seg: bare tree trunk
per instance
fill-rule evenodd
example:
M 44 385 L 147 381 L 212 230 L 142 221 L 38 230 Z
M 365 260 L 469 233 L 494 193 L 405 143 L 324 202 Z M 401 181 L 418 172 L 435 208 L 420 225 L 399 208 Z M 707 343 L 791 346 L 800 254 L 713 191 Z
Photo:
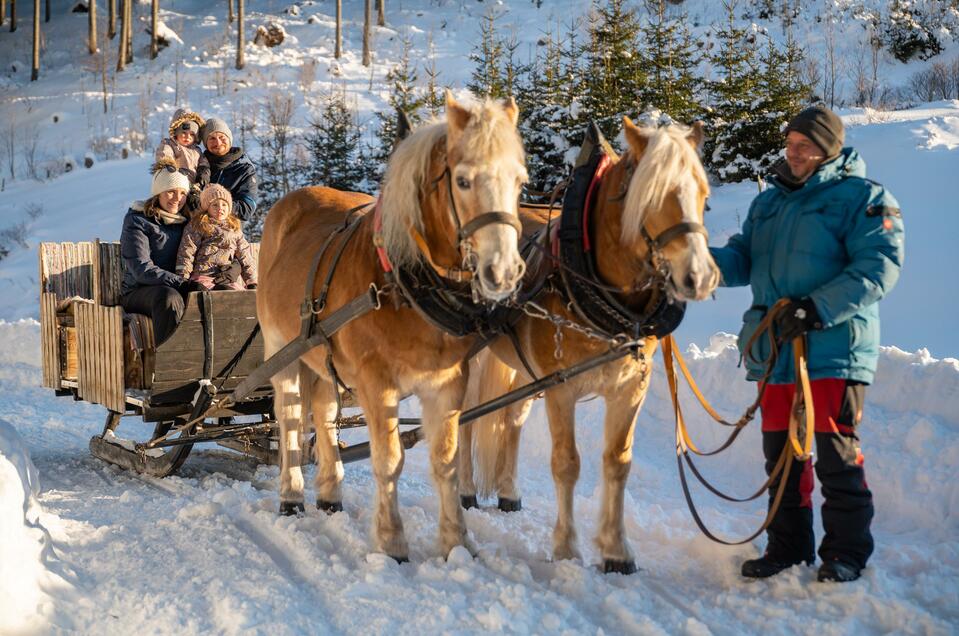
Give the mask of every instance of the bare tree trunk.
M 342 0 L 336 0 L 336 16 L 335 39 L 335 49 L 334 58 L 339 59 L 342 54 Z
M 0 25 L 1 27 L 6 18 L 6 0 L 0 0 Z
M 228 6 L 228 18 L 229 24 L 232 24 L 235 20 L 233 0 L 227 0 Z
M 371 35 L 371 4 L 372 0 L 364 0 L 364 16 L 363 39 L 363 43 L 362 64 L 365 66 L 370 66 L 371 62 L 370 37 Z
M 385 0 L 377 0 L 377 5 L 378 17 L 377 22 L 378 26 L 386 26 L 385 15 Z
M 10 28 L 10 32 L 15 32 L 17 28 L 16 2 L 17 0 L 10 0 L 10 17 L 11 21 Z
M 245 17 L 244 12 L 244 0 L 237 0 L 237 14 L 238 30 L 237 43 L 236 68 L 237 70 L 241 70 L 245 67 L 244 45 L 244 21 Z
M 40 30 L 40 0 L 34 0 L 33 40 L 33 49 L 32 62 L 31 81 L 36 81 L 39 76 L 39 52 Z
M 133 48 L 132 44 L 133 24 L 133 13 L 134 9 L 133 4 L 133 0 L 125 0 L 125 11 L 124 26 L 126 33 L 126 53 L 127 57 L 126 61 L 128 64 L 133 62 Z
M 90 0 L 89 5 L 89 45 L 88 49 L 90 54 L 93 55 L 97 53 L 97 27 L 96 4 L 96 0 Z
M 108 8 L 108 30 L 107 37 L 112 40 L 116 35 L 116 0 L 107 0 Z
M 124 70 L 126 63 L 126 25 L 127 23 L 125 11 L 127 0 L 120 0 L 120 18 L 121 22 L 119 32 L 119 46 L 118 50 L 116 71 L 118 72 Z
M 152 0 L 151 7 L 151 59 L 155 59 L 158 55 L 158 37 L 157 33 L 158 25 L 158 16 L 159 0 Z
M 49 22 L 51 18 L 51 0 L 46 0 L 45 5 L 45 17 L 44 21 Z M 91 4 L 92 2 L 95 0 L 91 0 Z

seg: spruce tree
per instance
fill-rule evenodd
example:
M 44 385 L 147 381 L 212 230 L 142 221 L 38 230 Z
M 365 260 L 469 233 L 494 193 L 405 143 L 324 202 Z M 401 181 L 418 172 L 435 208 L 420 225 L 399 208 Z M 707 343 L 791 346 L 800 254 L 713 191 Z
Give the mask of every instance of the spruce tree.
M 583 76 L 583 105 L 591 117 L 595 119 L 605 135 L 611 139 L 617 135 L 621 127 L 621 116 L 634 115 L 641 110 L 640 100 L 645 88 L 647 78 L 641 57 L 637 54 L 638 38 L 641 28 L 635 9 L 627 5 L 626 0 L 608 0 L 602 5 L 596 6 L 590 16 L 588 27 L 589 39 L 586 49 L 586 65 Z
M 649 18 L 642 31 L 644 41 L 643 56 L 648 76 L 642 99 L 643 106 L 659 109 L 678 121 L 688 123 L 702 114 L 702 107 L 698 102 L 700 81 L 696 73 L 701 56 L 686 25 L 686 13 L 671 19 L 666 12 L 666 0 L 645 0 Z
M 753 176 L 759 168 L 753 162 L 765 154 L 753 136 L 756 119 L 756 107 L 761 98 L 762 71 L 757 60 L 757 35 L 749 30 L 736 26 L 735 2 L 723 1 L 727 11 L 726 23 L 715 33 L 718 43 L 717 49 L 710 59 L 717 78 L 709 83 L 712 110 L 707 121 L 709 127 L 704 157 L 713 172 L 724 181 L 738 181 Z
M 377 129 L 375 134 L 376 140 L 367 158 L 367 176 L 371 183 L 379 183 L 385 170 L 386 164 L 396 141 L 397 127 L 395 113 L 397 109 L 404 111 L 415 126 L 421 119 L 420 109 L 425 105 L 425 100 L 417 88 L 418 76 L 415 64 L 410 62 L 411 44 L 408 39 L 403 41 L 403 48 L 400 61 L 385 76 L 390 88 L 390 93 L 388 98 L 389 108 L 377 113 Z
M 429 42 L 429 54 L 427 62 L 423 69 L 426 76 L 426 85 L 423 97 L 423 106 L 431 118 L 438 118 L 442 112 L 445 106 L 444 92 L 440 89 L 439 80 L 440 72 L 437 67 L 436 62 L 435 49 L 431 36 Z
M 522 118 L 519 126 L 527 154 L 527 167 L 529 175 L 528 191 L 551 192 L 567 173 L 566 154 L 572 144 L 565 134 L 570 120 L 569 113 L 570 94 L 567 90 L 561 43 L 557 41 L 550 29 L 541 39 L 532 63 L 527 66 L 522 76 L 523 80 L 518 86 L 517 98 Z M 549 198 L 533 195 L 528 198 L 545 202 Z
M 497 31 L 496 19 L 499 17 L 491 7 L 484 16 L 480 25 L 480 40 L 468 58 L 476 65 L 466 87 L 477 97 L 501 98 L 507 96 L 505 83 L 502 73 L 504 65 L 504 44 Z
M 310 185 L 320 185 L 347 191 L 358 191 L 362 189 L 364 176 L 359 160 L 360 148 L 360 130 L 356 122 L 355 114 L 347 103 L 345 90 L 334 90 L 329 93 L 318 116 L 310 121 L 310 131 L 306 138 L 307 148 L 311 157 L 308 180 Z

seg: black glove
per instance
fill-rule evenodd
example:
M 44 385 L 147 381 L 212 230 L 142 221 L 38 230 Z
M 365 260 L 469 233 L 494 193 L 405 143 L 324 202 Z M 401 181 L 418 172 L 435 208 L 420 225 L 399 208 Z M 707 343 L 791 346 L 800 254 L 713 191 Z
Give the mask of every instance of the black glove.
M 251 283 L 246 285 L 246 289 L 249 290 L 253 290 L 257 289 L 257 284 L 255 283 Z
M 240 263 L 235 261 L 229 265 L 219 266 L 217 272 L 213 277 L 214 284 L 218 286 L 227 286 L 232 285 L 239 280 L 242 270 Z
M 178 288 L 179 293 L 185 297 L 191 292 L 197 292 L 206 291 L 206 287 L 194 280 L 186 279 Z
M 200 191 L 194 187 L 187 193 L 186 207 L 191 213 L 199 210 L 201 206 Z
M 812 300 L 808 297 L 798 300 L 791 300 L 776 317 L 775 322 L 781 342 L 787 342 L 808 332 L 822 328 L 822 320 Z

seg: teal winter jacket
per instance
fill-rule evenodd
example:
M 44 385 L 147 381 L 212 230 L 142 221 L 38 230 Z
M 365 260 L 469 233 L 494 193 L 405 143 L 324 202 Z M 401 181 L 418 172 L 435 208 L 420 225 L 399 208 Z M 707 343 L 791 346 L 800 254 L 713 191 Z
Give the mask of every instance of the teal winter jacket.
M 811 298 L 822 320 L 823 328 L 808 333 L 808 366 L 811 378 L 842 378 L 872 383 L 877 363 L 880 336 L 878 301 L 894 287 L 904 259 L 904 230 L 898 203 L 881 185 L 865 178 L 865 163 L 854 149 L 845 147 L 838 158 L 823 164 L 801 187 L 792 190 L 773 176 L 770 187 L 755 198 L 740 233 L 730 238 L 726 246 L 710 250 L 721 271 L 723 286 L 751 286 L 754 304 L 744 315 L 738 343 L 741 352 L 767 311 L 779 298 Z M 769 356 L 769 342 L 764 336 L 754 345 L 752 355 L 743 355 L 750 381 L 761 378 L 764 366 L 758 363 Z M 784 346 L 769 383 L 794 383 L 791 345 Z

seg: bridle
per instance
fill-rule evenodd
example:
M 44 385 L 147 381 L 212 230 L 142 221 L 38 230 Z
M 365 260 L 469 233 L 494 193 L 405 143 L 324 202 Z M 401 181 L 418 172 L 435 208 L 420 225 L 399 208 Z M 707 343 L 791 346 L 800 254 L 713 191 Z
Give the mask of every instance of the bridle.
M 470 240 L 475 233 L 488 225 L 503 224 L 515 228 L 518 237 L 522 236 L 522 226 L 517 215 L 501 211 L 490 211 L 482 213 L 470 220 L 464 225 L 461 221 L 454 197 L 451 171 L 447 163 L 445 170 L 432 184 L 435 190 L 440 180 L 446 179 L 449 202 L 448 210 L 456 230 L 456 248 L 462 258 L 461 266 L 448 267 L 437 264 L 433 258 L 425 238 L 415 227 L 411 226 L 409 231 L 415 242 L 429 264 L 441 277 L 457 282 L 474 282 L 476 276 L 477 258 L 473 252 Z

